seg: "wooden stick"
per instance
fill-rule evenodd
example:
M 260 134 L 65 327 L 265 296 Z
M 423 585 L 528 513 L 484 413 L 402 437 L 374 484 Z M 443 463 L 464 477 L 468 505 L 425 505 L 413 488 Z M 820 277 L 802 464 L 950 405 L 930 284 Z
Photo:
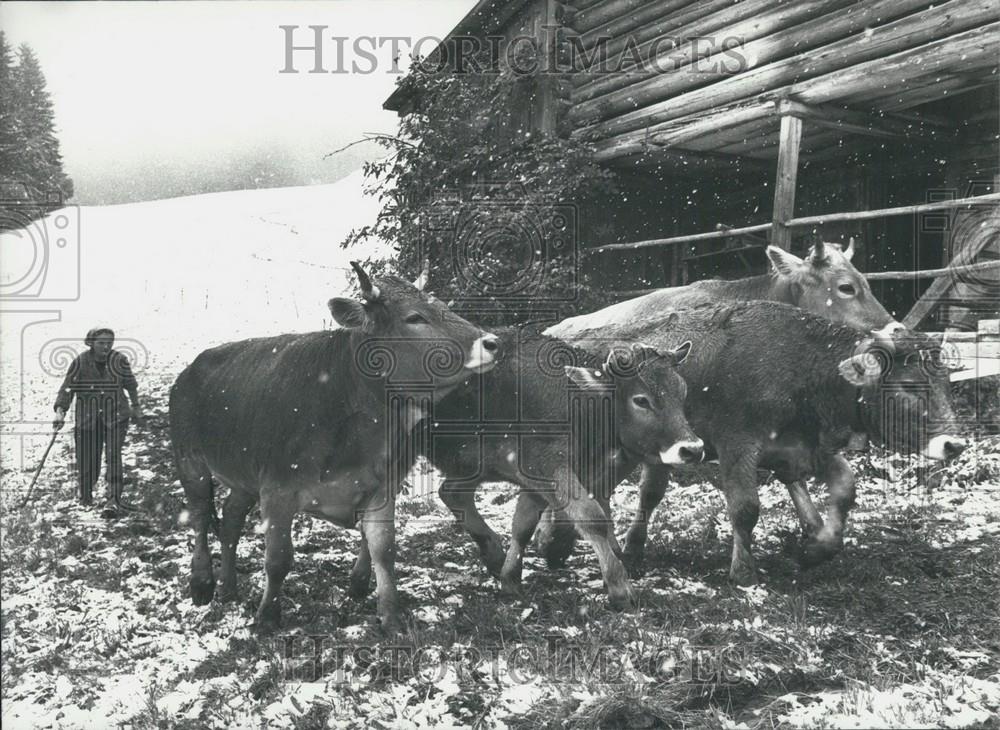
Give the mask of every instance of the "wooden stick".
M 916 271 L 897 271 L 881 272 L 865 274 L 866 278 L 871 281 L 880 280 L 916 280 L 928 278 L 936 278 L 952 274 L 956 275 L 1000 268 L 1000 260 L 996 261 L 989 261 L 972 264 Z
M 826 224 L 830 222 L 851 221 L 911 214 L 986 204 L 995 204 L 1000 201 L 1000 192 L 960 199 L 874 210 L 830 214 L 796 218 L 788 221 L 787 226 L 792 227 L 801 227 Z
M 33 489 L 43 468 L 49 454 L 59 434 L 59 429 L 54 431 L 32 480 L 27 490 L 24 498 L 19 507 L 21 510 L 29 503 Z
M 733 228 L 705 233 L 677 236 L 668 238 L 643 241 L 634 243 L 612 244 L 601 246 L 597 248 L 585 250 L 586 255 L 615 250 L 630 250 L 688 242 L 733 237 L 748 233 L 770 230 L 772 223 L 765 223 L 739 228 Z

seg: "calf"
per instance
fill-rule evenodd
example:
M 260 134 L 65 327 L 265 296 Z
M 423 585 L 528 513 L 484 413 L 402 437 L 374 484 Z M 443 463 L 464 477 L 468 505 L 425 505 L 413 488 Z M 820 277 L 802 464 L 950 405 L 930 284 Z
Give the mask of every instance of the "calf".
M 831 499 L 826 523 L 810 504 L 801 507 L 812 527 L 804 549 L 806 562 L 825 559 L 841 549 L 844 524 L 855 495 L 853 475 L 846 460 L 836 452 L 845 446 L 852 431 L 864 431 L 891 449 L 945 459 L 959 454 L 965 442 L 949 433 L 955 422 L 948 400 L 948 378 L 935 355 L 938 345 L 926 336 L 901 330 L 865 337 L 850 328 L 830 323 L 798 309 L 775 303 L 755 302 L 724 305 L 706 305 L 656 319 L 602 328 L 601 337 L 641 340 L 661 349 L 689 339 L 699 345 L 679 369 L 690 389 L 686 412 L 694 429 L 720 461 L 722 490 L 726 498 L 734 535 L 730 578 L 741 583 L 753 582 L 756 576 L 751 550 L 751 535 L 758 516 L 757 467 L 773 470 L 785 484 L 811 476 L 827 484 Z M 663 497 L 669 470 L 652 466 L 644 468 L 639 507 L 626 537 L 625 558 L 634 570 L 641 565 L 648 518 Z M 562 554 L 574 535 L 563 526 L 558 532 L 557 553 Z M 581 332 L 581 342 L 598 336 L 596 332 Z
M 364 303 L 342 297 L 330 300 L 329 307 L 341 330 L 247 340 L 205 350 L 180 374 L 170 392 L 170 426 L 175 461 L 185 493 L 195 538 L 190 587 L 194 604 L 209 603 L 216 587 L 206 532 L 215 523 L 213 477 L 230 489 L 219 534 L 222 545 L 220 600 L 232 600 L 236 594 L 235 550 L 249 509 L 259 500 L 265 535 L 266 587 L 256 615 L 257 626 L 266 631 L 280 623 L 279 589 L 292 564 L 291 524 L 301 510 L 348 528 L 360 525 L 374 560 L 378 589 L 378 611 L 384 627 L 391 632 L 400 627 L 393 570 L 395 489 L 413 462 L 399 446 L 409 430 L 427 414 L 434 401 L 473 374 L 493 367 L 498 340 L 448 310 L 445 305 L 421 292 L 423 276 L 416 286 L 392 276 L 372 282 L 358 264 L 354 262 Z
M 560 507 L 590 543 L 598 558 L 613 608 L 634 606 L 634 594 L 621 561 L 622 554 L 609 519 L 609 500 L 612 487 L 639 463 L 689 463 L 701 460 L 703 443 L 694 435 L 682 413 L 686 387 L 674 368 L 686 359 L 692 343 L 679 343 L 663 355 L 644 347 L 612 349 L 603 360 L 555 339 L 515 328 L 499 332 L 504 356 L 493 370 L 453 391 L 435 407 L 423 452 L 444 477 L 438 494 L 476 542 L 484 562 L 506 593 L 519 594 L 523 552 L 545 507 Z M 510 547 L 505 556 L 500 538 L 483 520 L 475 506 L 475 491 L 483 481 L 507 480 L 521 486 Z M 367 558 L 363 545 L 355 571 L 355 593 L 363 593 L 368 585 Z

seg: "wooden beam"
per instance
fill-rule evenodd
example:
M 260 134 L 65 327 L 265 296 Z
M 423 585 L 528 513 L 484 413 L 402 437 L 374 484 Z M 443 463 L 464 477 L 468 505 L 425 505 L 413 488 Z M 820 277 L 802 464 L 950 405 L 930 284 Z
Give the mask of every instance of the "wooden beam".
M 813 105 L 805 104 L 795 100 L 787 99 L 778 103 L 778 111 L 782 114 L 793 114 L 799 118 L 808 120 L 813 125 L 832 129 L 838 131 L 882 138 L 917 138 L 941 141 L 943 136 L 935 129 L 926 129 L 919 122 L 894 118 L 891 114 L 876 117 L 867 113 L 827 104 Z
M 791 114 L 784 114 L 781 118 L 780 140 L 772 219 L 771 244 L 788 251 L 791 245 L 791 232 L 786 223 L 793 217 L 800 145 L 802 130 L 802 119 Z

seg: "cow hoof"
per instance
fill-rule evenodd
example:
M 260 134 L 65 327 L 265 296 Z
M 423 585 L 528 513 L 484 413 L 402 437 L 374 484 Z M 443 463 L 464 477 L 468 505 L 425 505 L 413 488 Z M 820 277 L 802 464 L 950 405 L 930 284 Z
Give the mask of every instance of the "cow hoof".
M 221 603 L 234 603 L 237 601 L 238 597 L 236 590 L 228 591 L 224 591 L 220 590 L 217 596 L 218 601 Z
M 731 566 L 729 578 L 730 582 L 738 586 L 745 587 L 756 585 L 758 582 L 757 572 L 755 566 L 751 565 L 740 564 Z
M 264 635 L 274 633 L 280 629 L 281 623 L 281 615 L 280 606 L 276 604 L 268 608 L 258 610 L 253 627 L 256 633 Z
M 833 558 L 839 551 L 839 547 L 834 545 L 814 540 L 807 540 L 801 547 L 797 555 L 797 560 L 800 566 L 805 569 L 815 567 Z
M 641 577 L 645 574 L 644 557 L 644 552 L 632 552 L 625 550 L 622 556 L 622 562 L 630 578 L 636 579 Z
M 403 623 L 397 615 L 389 615 L 391 616 L 380 617 L 379 620 L 381 629 L 383 633 L 390 637 L 394 637 L 404 633 L 404 627 Z
M 524 599 L 524 594 L 522 586 L 519 581 L 517 582 L 509 580 L 502 580 L 499 591 L 500 598 L 505 601 L 512 602 L 520 601 Z
M 350 580 L 347 596 L 350 600 L 357 601 L 362 601 L 372 592 L 372 585 L 370 580 L 370 576 L 366 575 L 364 578 L 352 576 Z
M 214 578 L 205 579 L 192 576 L 190 580 L 190 589 L 192 601 L 196 606 L 202 606 L 211 603 L 215 590 L 215 582 Z
M 615 611 L 628 611 L 636 608 L 638 604 L 636 596 L 632 588 L 630 586 L 627 590 L 609 594 L 609 607 Z
M 266 620 L 257 619 L 252 626 L 253 632 L 258 635 L 263 636 L 273 635 L 280 630 L 280 621 Z

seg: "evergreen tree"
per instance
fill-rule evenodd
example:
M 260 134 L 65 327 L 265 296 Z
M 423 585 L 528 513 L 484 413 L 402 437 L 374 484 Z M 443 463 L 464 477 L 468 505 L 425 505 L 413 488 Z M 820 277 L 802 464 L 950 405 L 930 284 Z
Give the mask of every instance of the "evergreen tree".
M 0 29 L 0 173 L 6 181 L 25 180 L 26 170 L 23 157 L 20 153 L 23 136 L 21 132 L 14 96 L 14 76 L 15 72 L 13 54 L 4 34 Z
M 23 171 L 26 179 L 20 180 L 28 185 L 31 192 L 39 201 L 52 201 L 56 206 L 60 197 L 64 200 L 72 195 L 73 186 L 63 169 L 59 143 L 55 133 L 55 123 L 52 103 L 46 87 L 46 81 L 36 56 L 29 46 L 22 44 L 18 50 L 18 65 L 13 69 L 11 86 L 13 107 L 15 138 L 21 149 L 15 149 L 15 155 L 19 158 L 14 167 L 16 171 Z

